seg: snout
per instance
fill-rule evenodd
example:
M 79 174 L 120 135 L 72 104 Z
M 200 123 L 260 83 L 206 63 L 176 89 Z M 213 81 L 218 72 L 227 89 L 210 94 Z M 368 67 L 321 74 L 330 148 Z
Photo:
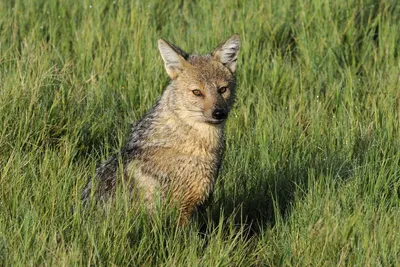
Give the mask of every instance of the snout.
M 221 121 L 225 119 L 226 119 L 228 114 L 226 110 L 222 109 L 215 109 L 212 113 L 212 118 L 217 120 L 221 120 Z
M 221 124 L 228 116 L 228 111 L 227 109 L 217 108 L 213 110 L 210 115 L 206 116 L 208 117 L 207 121 L 208 123 L 217 124 Z
M 204 108 L 204 116 L 205 120 L 207 123 L 216 124 L 221 124 L 227 119 L 229 111 L 229 104 L 221 95 L 217 95 L 217 96 L 206 98 Z

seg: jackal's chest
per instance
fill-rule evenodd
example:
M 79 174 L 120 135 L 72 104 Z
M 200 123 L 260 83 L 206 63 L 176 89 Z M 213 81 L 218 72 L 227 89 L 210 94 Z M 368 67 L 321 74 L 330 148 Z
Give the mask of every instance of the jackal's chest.
M 181 151 L 166 149 L 163 151 L 159 151 L 150 158 L 144 160 L 138 165 L 141 174 L 145 173 L 149 177 L 159 182 L 160 186 L 165 195 L 171 193 L 174 198 L 178 198 L 185 201 L 200 203 L 207 199 L 210 194 L 213 190 L 217 176 L 220 157 L 218 154 L 207 154 L 201 155 L 184 153 Z
M 213 190 L 215 182 L 217 177 L 218 169 L 218 161 L 216 157 L 214 160 L 206 160 L 192 159 L 192 163 L 190 167 L 189 167 L 181 173 L 177 173 L 171 176 L 171 184 L 174 190 L 174 193 L 183 200 L 187 202 L 193 202 L 193 204 L 201 203 L 205 201 Z

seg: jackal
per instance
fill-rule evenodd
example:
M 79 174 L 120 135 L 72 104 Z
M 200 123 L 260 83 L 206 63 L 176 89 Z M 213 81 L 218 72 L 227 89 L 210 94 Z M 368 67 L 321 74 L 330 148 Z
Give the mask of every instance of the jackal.
M 199 206 L 205 203 L 212 194 L 220 166 L 224 143 L 224 124 L 234 101 L 236 85 L 235 73 L 240 43 L 239 35 L 235 34 L 218 46 L 211 54 L 201 55 L 185 53 L 182 49 L 162 39 L 158 40 L 158 47 L 165 65 L 165 69 L 171 79 L 157 102 L 132 128 L 129 138 L 119 154 L 112 157 L 99 165 L 96 170 L 96 176 L 94 180 L 90 179 L 83 191 L 82 198 L 85 202 L 89 199 L 92 189 L 95 198 L 105 200 L 114 196 L 116 185 L 122 182 L 117 179 L 122 179 L 129 183 L 132 192 L 138 192 L 143 196 L 147 209 L 152 209 L 157 193 L 163 200 L 168 194 L 174 202 L 179 203 L 180 217 L 180 224 L 185 223 Z M 117 171 L 119 164 L 122 168 L 123 178 L 118 178 Z

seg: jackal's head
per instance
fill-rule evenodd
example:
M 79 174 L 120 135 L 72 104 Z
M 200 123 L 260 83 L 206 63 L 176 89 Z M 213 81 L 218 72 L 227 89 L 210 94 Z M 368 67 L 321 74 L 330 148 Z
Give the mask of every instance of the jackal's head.
M 238 53 L 240 46 L 240 40 L 239 35 L 235 34 L 218 46 L 211 54 L 203 55 L 188 55 L 180 48 L 162 39 L 158 40 L 158 45 L 160 52 L 165 64 L 166 71 L 172 80 L 168 88 L 168 106 L 179 116 L 183 119 L 212 124 L 220 124 L 224 122 L 234 101 L 235 89 L 236 85 L 235 74 Z

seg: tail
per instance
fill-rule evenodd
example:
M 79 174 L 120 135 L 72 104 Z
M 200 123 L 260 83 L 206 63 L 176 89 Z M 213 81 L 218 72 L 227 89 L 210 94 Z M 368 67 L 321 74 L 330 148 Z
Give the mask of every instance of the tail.
M 99 165 L 96 169 L 96 173 L 95 178 L 90 178 L 82 193 L 81 199 L 85 204 L 89 201 L 91 194 L 94 194 L 97 199 L 106 199 L 110 196 L 115 192 L 116 176 L 117 168 L 119 164 L 118 155 L 114 155 L 109 159 Z M 95 183 L 95 188 L 93 187 Z

